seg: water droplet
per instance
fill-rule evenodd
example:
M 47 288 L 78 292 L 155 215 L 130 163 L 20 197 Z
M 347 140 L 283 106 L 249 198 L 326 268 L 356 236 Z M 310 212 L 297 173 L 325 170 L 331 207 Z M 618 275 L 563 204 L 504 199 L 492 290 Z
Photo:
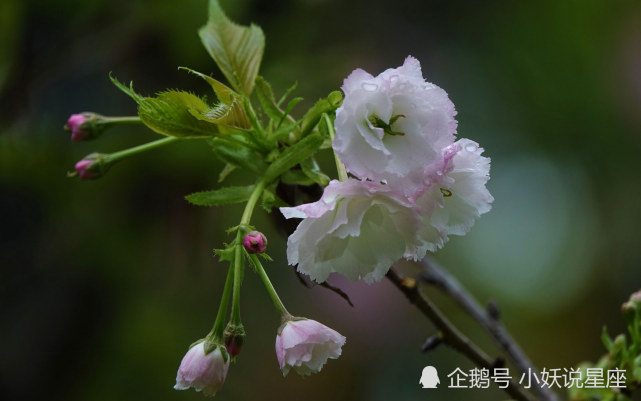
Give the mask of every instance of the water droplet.
M 450 197 L 452 196 L 452 192 L 450 190 L 442 188 L 440 188 L 440 190 L 443 196 L 446 197 Z
M 436 173 L 438 176 L 442 176 L 443 175 L 443 171 L 441 170 L 437 170 Z
M 392 75 L 390 78 L 390 82 L 393 83 L 394 83 L 399 80 L 397 79 L 399 78 L 398 75 Z
M 474 144 L 468 144 L 465 146 L 465 150 L 469 152 L 474 152 L 478 149 L 476 145 Z
M 362 88 L 366 91 L 373 92 L 377 90 L 378 88 L 378 84 L 366 82 L 362 84 Z

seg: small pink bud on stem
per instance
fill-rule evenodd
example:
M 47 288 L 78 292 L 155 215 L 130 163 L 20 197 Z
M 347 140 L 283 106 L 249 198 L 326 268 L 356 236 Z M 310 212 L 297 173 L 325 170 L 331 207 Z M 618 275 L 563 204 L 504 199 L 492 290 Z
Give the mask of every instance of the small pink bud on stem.
M 232 357 L 236 356 L 240 353 L 243 346 L 244 345 L 245 335 L 244 327 L 241 325 L 234 325 L 230 322 L 225 329 L 224 334 L 224 343 L 227 350 Z
M 242 241 L 245 249 L 250 253 L 263 253 L 265 250 L 268 242 L 265 236 L 260 232 L 256 231 L 252 231 L 245 235 Z
M 76 163 L 75 169 L 79 177 L 84 180 L 93 179 L 98 177 L 97 173 L 90 171 L 89 168 L 94 162 L 90 160 L 84 159 Z
M 77 142 L 95 139 L 107 128 L 114 125 L 131 124 L 140 123 L 140 119 L 137 117 L 108 117 L 92 112 L 84 112 L 76 114 L 72 114 L 68 119 L 64 129 L 69 132 L 71 132 L 71 137 L 72 141 Z
M 96 153 L 92 153 L 76 163 L 75 166 L 75 173 L 69 174 L 69 176 L 77 176 L 83 180 L 89 180 L 99 178 L 107 171 L 111 164 L 105 160 L 107 155 Z
M 86 139 L 89 133 L 86 129 L 85 123 L 87 122 L 87 117 L 83 114 L 72 114 L 67 121 L 67 123 L 65 126 L 65 130 L 70 131 L 72 141 L 78 142 Z

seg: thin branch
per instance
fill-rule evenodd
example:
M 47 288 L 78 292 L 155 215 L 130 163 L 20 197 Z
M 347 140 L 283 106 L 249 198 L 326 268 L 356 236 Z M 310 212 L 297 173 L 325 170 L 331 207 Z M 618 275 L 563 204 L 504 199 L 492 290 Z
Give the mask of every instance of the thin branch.
M 355 307 L 351 300 L 348 294 L 339 288 L 332 285 L 325 281 L 319 284 L 320 286 L 325 288 L 335 293 L 345 300 L 351 307 Z
M 320 284 L 309 280 L 302 274 L 295 269 L 294 267 L 294 271 L 300 283 L 307 288 L 311 288 L 317 285 L 327 289 L 333 292 L 342 298 L 352 307 L 355 307 L 351 300 L 348 294 L 344 291 L 334 285 L 330 284 L 326 281 L 321 283 Z
M 539 373 L 534 367 L 532 363 L 508 332 L 500 321 L 498 307 L 493 303 L 488 304 L 487 310 L 483 308 L 467 290 L 463 287 L 459 281 L 430 258 L 426 257 L 417 263 L 422 269 L 421 279 L 427 283 L 435 286 L 455 300 L 462 309 L 485 328 L 499 346 L 507 355 L 522 373 L 530 372 L 540 377 Z M 533 389 L 543 401 L 557 401 L 558 397 L 549 388 L 534 385 Z
M 455 328 L 442 314 L 419 290 L 416 280 L 412 279 L 403 278 L 391 268 L 388 272 L 386 276 L 395 286 L 405 294 L 409 301 L 415 305 L 437 328 L 440 332 L 443 342 L 463 354 L 478 366 L 491 370 L 497 366 L 494 361 L 466 337 Z M 514 381 L 510 380 L 508 387 L 504 389 L 512 398 L 521 401 L 532 401 L 535 399 L 527 393 Z

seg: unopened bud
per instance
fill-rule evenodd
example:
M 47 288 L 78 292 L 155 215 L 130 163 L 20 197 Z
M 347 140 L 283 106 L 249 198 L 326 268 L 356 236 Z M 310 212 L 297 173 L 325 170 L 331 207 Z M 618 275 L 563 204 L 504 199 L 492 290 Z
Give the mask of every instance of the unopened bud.
M 241 351 L 243 344 L 244 346 L 245 334 L 244 327 L 241 325 L 232 325 L 230 322 L 225 329 L 224 334 L 224 343 L 227 350 L 229 354 L 233 357 L 237 356 Z
M 67 121 L 64 129 L 71 132 L 71 139 L 76 142 L 93 139 L 97 138 L 106 126 L 107 119 L 101 115 L 90 112 L 85 112 L 78 114 L 72 114 Z
M 637 314 L 641 313 L 641 291 L 637 291 L 630 296 L 629 300 L 622 305 L 622 312 L 624 317 L 630 324 L 634 323 Z
M 265 236 L 261 232 L 255 231 L 251 231 L 244 237 L 242 241 L 245 249 L 250 253 L 263 253 L 265 250 L 268 242 Z
M 98 153 L 92 153 L 75 164 L 75 174 L 69 174 L 72 176 L 77 175 L 80 179 L 87 180 L 99 178 L 107 171 L 110 166 L 105 160 L 106 155 Z

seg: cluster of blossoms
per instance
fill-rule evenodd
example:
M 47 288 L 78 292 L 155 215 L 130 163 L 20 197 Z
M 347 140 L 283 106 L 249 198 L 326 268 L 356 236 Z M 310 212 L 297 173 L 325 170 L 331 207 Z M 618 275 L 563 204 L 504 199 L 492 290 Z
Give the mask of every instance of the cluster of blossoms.
M 276 304 L 281 313 L 282 325 L 278 328 L 275 346 L 277 360 L 284 376 L 288 374 L 291 369 L 304 376 L 320 371 L 328 359 L 336 359 L 341 355 L 342 347 L 346 343 L 346 338 L 334 330 L 314 320 L 293 316 L 288 313 L 279 299 Z M 193 388 L 213 397 L 225 382 L 231 359 L 240 353 L 245 335 L 243 327 L 229 322 L 222 339 L 215 325 L 210 334 L 192 345 L 184 357 L 179 367 L 174 388 L 178 390 Z M 251 231 L 242 238 L 243 247 L 249 254 L 264 253 L 267 243 L 265 236 L 257 231 Z M 261 266 L 260 274 L 265 276 Z
M 344 102 L 336 113 L 333 149 L 353 178 L 330 182 L 319 201 L 294 207 L 285 207 L 280 210 L 286 218 L 304 218 L 297 229 L 288 239 L 287 261 L 319 283 L 325 281 L 331 272 L 338 272 L 353 281 L 361 279 L 369 283 L 380 280 L 394 263 L 402 258 L 417 260 L 423 258 L 427 251 L 435 251 L 443 246 L 449 235 L 465 235 L 480 215 L 490 210 L 493 199 L 485 186 L 489 178 L 490 159 L 480 155 L 483 151 L 476 142 L 466 139 L 455 140 L 457 125 L 454 106 L 444 90 L 424 80 L 418 60 L 409 56 L 401 67 L 387 70 L 375 77 L 358 68 L 344 82 L 342 89 L 345 94 Z
M 334 330 L 314 320 L 289 316 L 279 329 L 275 344 L 277 359 L 284 376 L 288 374 L 291 369 L 304 376 L 320 371 L 328 359 L 337 359 L 341 354 L 341 349 L 347 339 Z M 241 350 L 233 344 L 220 345 L 216 339 L 203 339 L 192 345 L 184 357 L 179 367 L 174 388 L 178 390 L 193 388 L 208 396 L 214 396 L 224 383 L 229 368 L 231 357 L 236 356 Z
M 481 156 L 483 149 L 469 139 L 454 140 L 457 126 L 454 106 L 443 89 L 424 81 L 419 61 L 409 56 L 401 67 L 387 70 L 375 77 L 358 68 L 344 81 L 345 100 L 336 113 L 333 149 L 347 171 L 355 177 L 329 183 L 319 201 L 294 207 L 284 207 L 280 209 L 286 218 L 304 218 L 288 240 L 287 261 L 319 283 L 325 281 L 332 272 L 341 273 L 353 281 L 361 279 L 369 283 L 380 280 L 395 262 L 403 258 L 418 260 L 424 257 L 427 251 L 435 251 L 443 246 L 450 235 L 465 235 L 480 215 L 490 210 L 493 199 L 485 186 L 489 178 L 490 159 Z M 285 312 L 276 341 L 276 355 L 284 376 L 292 369 L 303 376 L 318 372 L 327 360 L 339 357 L 346 338 L 335 331 L 313 320 L 293 317 Z M 200 342 L 187 353 L 178 372 L 176 390 L 192 387 L 213 395 L 223 383 L 229 364 L 229 354 L 235 355 L 233 347 L 211 346 L 209 354 Z M 261 233 L 251 232 L 243 238 L 243 245 L 249 253 L 263 252 L 267 241 Z
M 326 112 L 325 117 L 337 110 L 333 130 L 329 122 L 326 128 L 334 133 L 332 146 L 336 156 L 341 180 L 328 182 L 320 201 L 280 209 L 286 218 L 303 218 L 295 232 L 288 238 L 287 261 L 319 283 L 325 281 L 332 272 L 341 273 L 353 281 L 361 279 L 369 283 L 380 280 L 395 262 L 402 258 L 418 260 L 442 247 L 450 235 L 466 234 L 478 217 L 489 210 L 493 199 L 485 187 L 489 176 L 490 160 L 480 155 L 484 150 L 469 139 L 455 140 L 456 129 L 455 110 L 445 91 L 423 79 L 419 62 L 410 56 L 401 67 L 387 70 L 375 77 L 360 69 L 355 70 L 343 83 L 344 101 Z M 270 175 L 266 172 L 251 189 L 239 226 L 230 231 L 236 231 L 236 239 L 218 254 L 230 264 L 216 321 L 210 333 L 192 345 L 182 360 L 177 374 L 175 389 L 193 388 L 207 395 L 214 395 L 224 383 L 231 362 L 240 352 L 246 337 L 239 313 L 239 297 L 245 261 L 249 261 L 262 280 L 282 320 L 275 342 L 277 360 L 284 376 L 292 370 L 303 376 L 319 371 L 328 360 L 339 358 L 346 337 L 316 321 L 293 316 L 287 311 L 268 278 L 258 257 L 265 252 L 267 240 L 263 234 L 252 229 L 249 223 L 253 210 L 264 191 L 281 173 Z M 111 154 L 92 153 L 76 164 L 76 175 L 83 179 L 97 179 L 120 159 L 179 140 L 172 130 L 166 138 Z M 94 140 L 110 125 L 141 123 L 156 127 L 140 117 L 106 117 L 93 113 L 72 114 L 66 126 L 74 141 Z M 317 151 L 325 139 L 318 133 L 283 147 L 283 160 L 291 157 L 292 149 L 303 149 L 315 141 Z M 232 187 L 206 192 L 212 205 L 222 204 L 221 197 L 247 192 L 245 187 Z M 139 96 L 116 81 L 118 86 L 138 102 L 151 102 L 156 108 L 169 103 Z M 221 100 L 239 95 L 215 80 L 213 86 Z M 278 114 L 278 127 L 288 114 L 280 115 L 276 104 L 270 112 Z M 161 95 L 176 100 L 187 95 L 174 93 Z M 231 297 L 231 318 L 224 327 Z M 210 6 L 217 12 L 219 6 L 212 0 Z M 230 103 L 228 113 L 232 114 L 235 100 Z M 164 123 L 165 115 L 160 112 L 158 120 Z M 235 202 L 234 195 L 225 201 Z

